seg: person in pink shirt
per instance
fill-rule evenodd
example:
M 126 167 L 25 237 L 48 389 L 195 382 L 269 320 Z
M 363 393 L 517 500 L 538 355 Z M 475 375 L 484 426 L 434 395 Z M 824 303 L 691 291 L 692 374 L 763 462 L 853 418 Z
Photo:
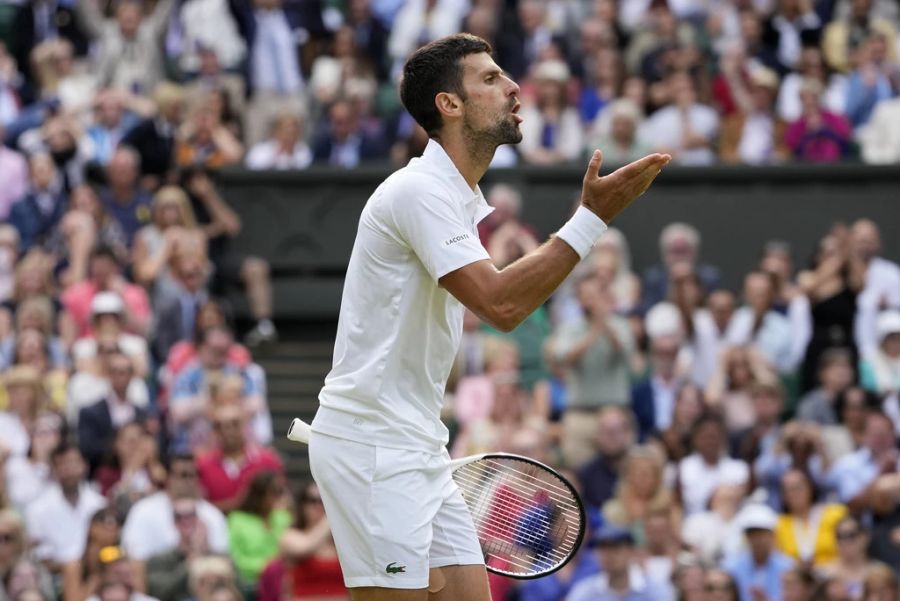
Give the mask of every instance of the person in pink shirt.
M 785 142 L 795 158 L 803 162 L 830 163 L 839 161 L 849 155 L 852 130 L 849 121 L 842 115 L 830 112 L 821 106 L 822 84 L 816 80 L 806 79 L 801 86 L 800 93 L 802 108 L 802 116 L 789 125 L 785 133 Z
M 63 293 L 61 299 L 63 305 L 76 324 L 79 338 L 93 335 L 91 306 L 94 297 L 98 292 L 109 291 L 118 293 L 124 303 L 125 330 L 140 336 L 148 336 L 151 317 L 151 311 L 148 297 L 145 290 L 141 287 L 127 282 L 121 272 L 121 267 L 115 253 L 110 247 L 100 245 L 92 252 L 89 263 L 89 279 L 70 285 Z
M 248 427 L 244 409 L 236 404 L 220 404 L 213 409 L 211 418 L 216 440 L 214 448 L 197 459 L 197 467 L 205 498 L 224 512 L 236 508 L 242 501 L 247 487 L 255 474 L 261 471 L 273 471 L 282 476 L 284 472 L 282 462 L 276 453 L 270 449 L 251 443 L 247 436 Z

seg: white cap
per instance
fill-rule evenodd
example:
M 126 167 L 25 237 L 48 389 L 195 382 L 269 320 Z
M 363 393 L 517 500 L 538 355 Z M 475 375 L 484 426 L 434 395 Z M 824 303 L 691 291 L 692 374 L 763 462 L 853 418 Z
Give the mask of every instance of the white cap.
M 891 334 L 900 333 L 900 311 L 894 310 L 882 311 L 877 317 L 876 328 L 879 342 L 883 340 L 887 336 Z
M 124 304 L 121 298 L 117 293 L 111 292 L 100 292 L 95 295 L 91 304 L 91 309 L 92 315 L 105 314 L 121 314 L 124 310 Z
M 681 316 L 678 310 L 674 304 L 667 302 L 660 302 L 653 306 L 647 313 L 645 320 L 645 328 L 647 336 L 652 339 L 670 336 L 682 336 L 682 331 Z
M 743 530 L 757 529 L 774 531 L 778 518 L 776 513 L 767 505 L 759 503 L 752 503 L 742 508 L 737 516 L 738 522 Z

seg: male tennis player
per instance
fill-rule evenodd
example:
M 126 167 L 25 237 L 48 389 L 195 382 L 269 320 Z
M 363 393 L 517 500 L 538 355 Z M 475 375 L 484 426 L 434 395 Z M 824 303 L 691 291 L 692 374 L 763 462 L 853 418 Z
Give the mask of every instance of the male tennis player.
M 490 45 L 476 36 L 460 34 L 435 41 L 414 53 L 405 65 L 399 94 L 406 108 L 431 138 L 422 156 L 386 179 L 371 196 L 361 216 L 345 282 L 332 369 L 321 392 L 309 446 L 311 468 L 325 506 L 346 583 L 355 601 L 489 601 L 483 557 L 470 514 L 451 476 L 446 448 L 449 433 L 439 418 L 446 383 L 460 340 L 465 306 L 502 331 L 510 331 L 548 298 L 606 229 L 606 224 L 648 188 L 670 156 L 654 154 L 600 178 L 601 153 L 595 151 L 583 180 L 582 205 L 554 237 L 538 249 L 498 272 L 478 238 L 475 225 L 491 211 L 477 185 L 499 145 L 520 142 L 519 87 L 492 61 Z

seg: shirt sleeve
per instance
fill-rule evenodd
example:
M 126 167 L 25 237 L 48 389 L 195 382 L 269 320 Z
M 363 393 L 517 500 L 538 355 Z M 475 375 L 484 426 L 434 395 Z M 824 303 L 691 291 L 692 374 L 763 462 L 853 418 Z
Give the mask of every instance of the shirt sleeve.
M 447 274 L 471 263 L 490 258 L 475 232 L 474 224 L 466 216 L 461 202 L 450 197 L 445 190 L 435 189 L 435 182 L 427 178 L 414 178 L 393 191 L 395 197 L 390 206 L 397 234 L 413 251 L 435 281 Z

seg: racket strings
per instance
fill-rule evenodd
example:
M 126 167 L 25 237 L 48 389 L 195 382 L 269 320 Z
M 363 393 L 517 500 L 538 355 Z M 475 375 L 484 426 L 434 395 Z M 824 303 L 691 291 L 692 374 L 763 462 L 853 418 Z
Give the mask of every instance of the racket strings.
M 531 463 L 513 458 L 487 458 L 463 466 L 454 471 L 453 476 L 470 508 L 487 563 L 496 571 L 512 575 L 525 576 L 546 573 L 565 563 L 574 552 L 578 544 L 582 527 L 582 515 L 580 505 L 568 485 L 556 474 Z

